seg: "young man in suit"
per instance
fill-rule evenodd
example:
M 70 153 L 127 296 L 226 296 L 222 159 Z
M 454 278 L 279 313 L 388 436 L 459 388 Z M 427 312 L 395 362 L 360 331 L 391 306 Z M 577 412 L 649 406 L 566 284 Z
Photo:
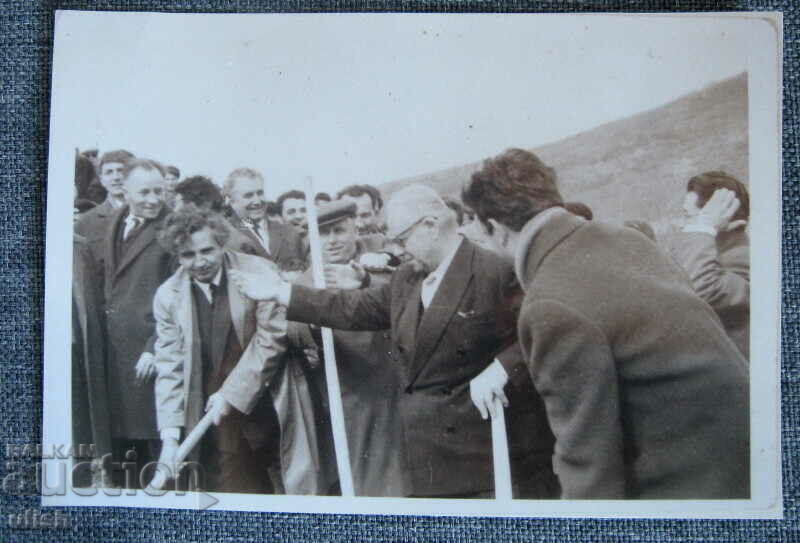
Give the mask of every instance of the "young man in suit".
M 537 389 L 544 399 L 556 442 L 554 463 L 566 499 L 716 499 L 749 497 L 749 425 L 747 364 L 726 334 L 715 312 L 693 292 L 682 271 L 648 239 L 631 229 L 585 220 L 566 211 L 556 185 L 555 172 L 527 150 L 512 149 L 486 161 L 464 189 L 462 198 L 475 212 L 494 251 L 513 265 L 525 294 L 519 318 L 519 338 Z
M 126 204 L 110 217 L 102 245 L 104 275 L 103 284 L 107 338 L 109 405 L 115 461 L 137 460 L 139 467 L 157 458 L 159 442 L 156 428 L 153 389 L 155 370 L 152 353 L 155 336 L 155 323 L 152 312 L 152 301 L 157 288 L 171 274 L 172 258 L 158 243 L 156 237 L 168 212 L 164 203 L 165 185 L 161 166 L 150 159 L 133 159 L 126 163 L 123 182 Z M 139 484 L 139 474 L 131 481 L 124 481 L 126 486 Z M 137 451 L 134 458 L 128 456 L 129 449 Z
M 113 213 L 125 205 L 124 176 L 125 164 L 134 158 L 133 154 L 125 150 L 106 151 L 101 157 L 98 165 L 99 179 L 106 192 L 106 196 L 104 201 L 86 212 L 78 215 L 74 227 L 75 233 L 85 238 L 88 243 L 93 256 L 98 263 L 102 264 L 103 258 L 102 246 L 108 227 L 108 222 Z
M 282 267 L 297 259 L 303 260 L 305 256 L 300 238 L 290 226 L 268 220 L 266 213 L 267 203 L 264 196 L 264 178 L 259 172 L 248 168 L 239 168 L 230 173 L 223 186 L 223 193 L 233 213 L 229 220 L 235 228 L 250 238 L 257 250 L 257 255 L 267 259 Z
M 415 184 L 396 193 L 386 207 L 390 236 L 416 258 L 398 269 L 385 285 L 347 291 L 350 266 L 339 268 L 338 289 L 319 290 L 246 274 L 233 274 L 234 280 L 247 295 L 256 299 L 276 299 L 287 307 L 287 319 L 345 330 L 389 331 L 388 363 L 396 364 L 401 374 L 401 393 L 397 411 L 403 426 L 411 496 L 471 498 L 492 496 L 494 491 L 491 428 L 471 400 L 470 383 L 487 371 L 513 383 L 505 389 L 511 404 L 508 415 L 510 449 L 515 492 L 518 497 L 549 498 L 558 497 L 558 483 L 552 471 L 552 437 L 542 405 L 525 370 L 516 341 L 513 306 L 514 286 L 512 269 L 494 256 L 459 236 L 455 215 L 431 188 Z
M 158 335 L 155 347 L 155 359 L 158 371 L 155 387 L 155 400 L 160 434 L 163 441 L 161 461 L 170 466 L 182 435 L 189 434 L 202 417 L 204 409 L 213 412 L 215 426 L 204 437 L 195 456 L 203 467 L 205 479 L 199 483 L 203 489 L 228 492 L 273 493 L 276 486 L 270 479 L 268 467 L 278 457 L 281 432 L 277 414 L 265 386 L 281 365 L 285 347 L 286 321 L 276 313 L 275 303 L 255 303 L 243 297 L 227 278 L 231 269 L 241 269 L 257 274 L 272 267 L 265 259 L 224 249 L 230 232 L 222 218 L 206 210 L 182 209 L 168 219 L 160 236 L 161 245 L 177 258 L 180 267 L 158 290 L 153 303 Z

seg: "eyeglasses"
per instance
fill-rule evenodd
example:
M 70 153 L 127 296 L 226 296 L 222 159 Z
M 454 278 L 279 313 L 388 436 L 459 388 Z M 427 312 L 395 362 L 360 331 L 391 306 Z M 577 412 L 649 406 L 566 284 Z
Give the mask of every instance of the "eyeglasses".
M 414 228 L 420 224 L 427 219 L 433 218 L 429 216 L 424 216 L 419 219 L 413 223 L 407 228 L 391 240 L 391 243 L 404 247 L 407 240 L 410 236 Z

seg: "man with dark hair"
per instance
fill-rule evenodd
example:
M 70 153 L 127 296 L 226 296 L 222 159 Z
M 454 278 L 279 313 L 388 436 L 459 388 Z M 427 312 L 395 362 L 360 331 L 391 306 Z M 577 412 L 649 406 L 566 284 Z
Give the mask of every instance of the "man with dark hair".
M 315 205 L 317 206 L 321 205 L 325 203 L 330 203 L 332 200 L 331 196 L 326 192 L 320 192 L 316 194 L 315 199 Z
M 400 267 L 386 284 L 362 289 L 364 277 L 351 274 L 351 265 L 327 269 L 326 279 L 338 287 L 320 290 L 282 282 L 275 278 L 239 274 L 233 277 L 241 289 L 252 299 L 276 299 L 287 308 L 287 319 L 349 331 L 383 331 L 389 361 L 397 365 L 402 378 L 397 412 L 403 426 L 409 492 L 411 496 L 485 498 L 494 494 L 491 426 L 486 418 L 498 399 L 510 401 L 507 417 L 515 497 L 557 498 L 559 484 L 552 471 L 552 437 L 543 407 L 523 363 L 513 325 L 517 295 L 511 267 L 459 236 L 455 215 L 431 188 L 414 184 L 394 194 L 388 206 L 389 231 L 397 243 L 416 259 Z M 329 257 L 342 252 L 346 244 L 340 243 L 329 248 Z
M 123 206 L 125 202 L 124 183 L 124 169 L 127 162 L 134 158 L 133 154 L 125 150 L 107 151 L 102 155 L 98 164 L 98 173 L 99 179 L 105 193 L 105 199 L 99 204 L 78 216 L 74 226 L 75 232 L 86 239 L 95 261 L 102 263 L 104 256 L 100 249 L 108 227 L 108 222 L 113 212 Z
M 223 187 L 223 193 L 233 212 L 230 221 L 233 226 L 253 241 L 258 251 L 258 255 L 274 262 L 280 267 L 293 259 L 304 257 L 301 240 L 290 226 L 267 220 L 267 203 L 264 196 L 264 178 L 259 172 L 249 168 L 239 168 L 230 173 Z
M 484 162 L 463 191 L 463 202 L 475 210 L 497 255 L 513 264 L 525 294 L 519 317 L 519 338 L 537 389 L 544 399 L 548 416 L 556 439 L 554 466 L 561 481 L 564 498 L 723 499 L 750 497 L 748 384 L 747 363 L 727 336 L 715 312 L 694 293 L 672 261 L 651 242 L 630 229 L 581 220 L 563 209 L 554 171 L 527 150 L 512 149 Z
M 286 321 L 280 318 L 273 303 L 253 303 L 241 297 L 237 289 L 228 286 L 227 275 L 230 269 L 242 269 L 258 273 L 271 266 L 265 259 L 224 250 L 230 233 L 224 219 L 208 211 L 186 208 L 172 213 L 159 237 L 161 245 L 178 260 L 181 267 L 157 290 L 153 304 L 158 333 L 154 351 L 158 374 L 155 385 L 155 400 L 160 434 L 163 441 L 161 462 L 172 467 L 179 440 L 194 428 L 206 410 L 213 413 L 215 426 L 203 438 L 196 455 L 207 479 L 200 483 L 203 489 L 228 492 L 271 493 L 275 490 L 268 471 L 270 460 L 277 458 L 280 441 L 280 426 L 270 395 L 264 388 L 285 350 Z
M 593 220 L 593 212 L 589 206 L 581 202 L 566 202 L 564 205 L 565 209 L 574 215 L 581 217 L 589 221 Z
M 726 173 L 714 171 L 692 177 L 688 183 L 684 204 L 686 220 L 681 232 L 672 240 L 671 249 L 676 261 L 682 265 L 687 272 L 695 290 L 718 314 L 729 336 L 737 345 L 745 357 L 749 359 L 750 310 L 749 303 L 750 264 L 749 259 L 749 242 L 746 227 L 749 216 L 749 194 L 744 184 Z
M 152 352 L 155 339 L 155 324 L 152 312 L 152 302 L 156 289 L 171 274 L 171 256 L 157 243 L 156 236 L 167 214 L 164 198 L 165 186 L 162 167 L 156 162 L 146 159 L 132 159 L 125 164 L 123 172 L 126 205 L 116 211 L 109 220 L 102 246 L 104 276 L 103 280 L 107 339 L 107 371 L 111 426 L 115 461 L 129 461 L 125 456 L 130 449 L 135 449 L 139 467 L 156 458 L 159 443 L 156 428 L 152 379 L 156 375 Z
M 310 244 L 308 233 L 307 213 L 305 192 L 297 190 L 291 190 L 278 197 L 276 204 L 280 207 L 281 215 L 284 224 L 291 226 L 300 240 L 302 254 L 306 263 L 310 263 Z
M 223 206 L 223 198 L 220 190 L 214 182 L 206 176 L 193 176 L 183 180 L 175 186 L 174 210 L 178 211 L 188 206 L 194 206 L 199 209 L 222 214 Z M 225 219 L 220 217 L 229 228 L 229 237 L 225 247 L 248 254 L 258 254 L 258 248 L 248 237 L 235 228 Z
M 223 197 L 220 189 L 210 178 L 199 175 L 186 178 L 174 186 L 175 198 L 175 211 L 179 211 L 184 204 L 193 204 L 200 209 L 205 209 L 217 213 L 221 213 L 223 205 Z
M 172 209 L 174 206 L 174 190 L 180 177 L 180 170 L 175 166 L 169 165 L 164 167 L 166 188 L 166 196 L 165 200 L 167 205 Z
M 268 493 L 278 491 L 294 494 L 321 494 L 327 490 L 327 481 L 322 475 L 317 456 L 318 442 L 314 410 L 303 373 L 284 359 L 286 326 L 283 308 L 244 299 L 228 281 L 228 274 L 234 270 L 246 271 L 258 275 L 275 270 L 274 264 L 259 257 L 239 253 L 226 248 L 231 231 L 222 217 L 208 211 L 188 207 L 172 214 L 160 236 L 161 244 L 178 259 L 180 267 L 159 289 L 154 300 L 154 311 L 158 326 L 156 360 L 159 370 L 155 389 L 159 429 L 164 443 L 161 461 L 170 466 L 182 434 L 187 435 L 198 422 L 204 407 L 214 412 L 215 426 L 204 438 L 197 455 L 208 477 L 204 488 L 221 491 Z
M 356 221 L 356 225 L 360 235 L 381 233 L 381 225 L 380 214 L 383 207 L 383 201 L 379 190 L 371 185 L 365 184 L 361 185 L 351 185 L 341 190 L 337 195 L 337 200 L 353 201 L 357 206 Z
M 295 190 L 291 190 L 280 195 L 276 202 L 280 209 L 283 223 L 291 226 L 297 235 L 302 241 L 304 254 L 308 253 L 308 225 L 306 216 L 307 212 L 306 203 L 306 197 L 304 191 Z

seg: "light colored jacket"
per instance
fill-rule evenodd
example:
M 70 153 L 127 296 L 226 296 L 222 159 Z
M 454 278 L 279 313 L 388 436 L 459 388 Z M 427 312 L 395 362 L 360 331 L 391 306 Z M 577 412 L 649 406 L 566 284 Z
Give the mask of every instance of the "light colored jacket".
M 316 431 L 314 427 L 313 411 L 303 373 L 286 366 L 284 354 L 286 347 L 286 323 L 282 309 L 273 302 L 255 302 L 243 296 L 230 280 L 228 290 L 232 326 L 244 351 L 240 360 L 228 376 L 218 392 L 241 413 L 250 414 L 266 387 L 270 391 L 281 428 L 280 445 L 283 482 L 287 493 L 298 494 L 315 494 L 321 492 Z M 182 427 L 187 435 L 204 415 L 204 407 L 201 345 L 191 289 L 191 276 L 182 266 L 158 289 L 153 304 L 157 335 L 155 346 L 155 360 L 158 371 L 155 387 L 155 394 L 158 428 Z M 256 274 L 274 270 L 274 265 L 262 258 L 226 250 L 224 258 L 226 268 Z

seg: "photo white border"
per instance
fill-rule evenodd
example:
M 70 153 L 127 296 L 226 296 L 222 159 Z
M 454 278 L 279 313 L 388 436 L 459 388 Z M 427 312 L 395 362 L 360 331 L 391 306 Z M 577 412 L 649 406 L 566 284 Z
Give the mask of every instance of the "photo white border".
M 752 27 L 748 77 L 750 179 L 758 179 L 757 190 L 751 190 L 751 261 L 751 346 L 752 350 L 750 391 L 751 399 L 752 496 L 750 500 L 626 500 L 622 501 L 518 500 L 461 500 L 389 498 L 360 498 L 221 494 L 212 494 L 219 501 L 211 509 L 281 512 L 450 516 L 615 518 L 707 518 L 782 519 L 782 504 L 780 444 L 781 192 L 782 13 L 752 13 L 674 14 L 631 15 L 627 14 L 602 14 L 611 17 L 731 17 L 749 19 Z M 81 83 L 67 79 L 66 59 L 60 55 L 59 37 L 64 29 L 57 24 L 64 12 L 57 12 L 53 61 L 46 227 L 43 448 L 48 451 L 56 444 L 71 443 L 69 416 L 70 397 L 71 293 L 72 247 L 72 207 L 64 204 L 73 197 L 68 173 L 74 170 L 74 127 L 59 124 L 59 113 L 70 105 L 63 100 L 65 87 Z M 136 495 L 83 497 L 70 493 L 65 496 L 42 496 L 42 506 L 110 506 L 196 509 L 206 504 L 199 495 L 150 497 L 139 491 Z M 580 17 L 584 15 L 504 15 L 510 17 Z M 443 15 L 395 15 L 399 17 L 439 17 Z M 479 17 L 483 15 L 446 15 L 456 17 Z M 268 15 L 276 17 L 298 17 L 302 15 Z

